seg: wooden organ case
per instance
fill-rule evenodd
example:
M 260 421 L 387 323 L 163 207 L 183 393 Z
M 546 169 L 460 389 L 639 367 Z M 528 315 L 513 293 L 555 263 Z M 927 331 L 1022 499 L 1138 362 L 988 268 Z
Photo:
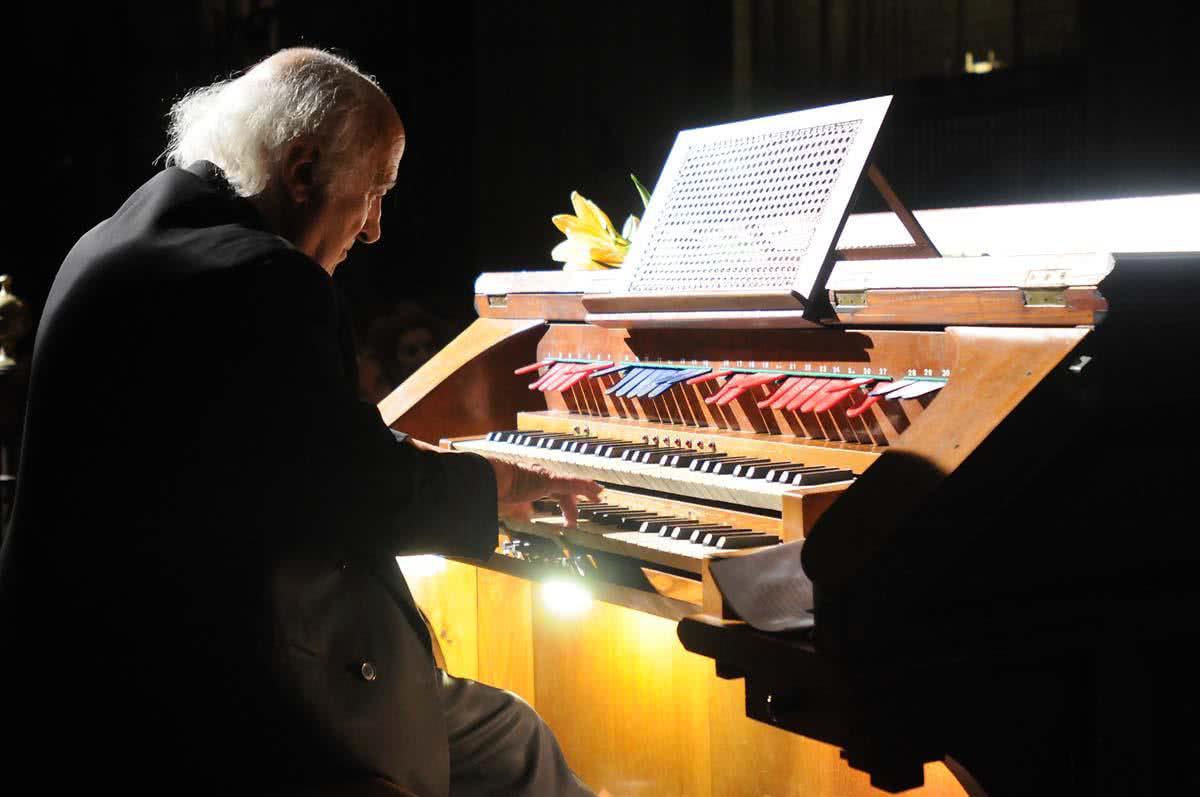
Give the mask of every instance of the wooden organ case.
M 512 689 L 533 704 L 554 729 L 570 762 L 589 784 L 619 795 L 852 795 L 920 788 L 919 794 L 1121 794 L 1181 783 L 1195 743 L 1162 730 L 1197 704 L 1179 651 L 1195 637 L 1197 544 L 1178 490 L 1184 450 L 1166 431 L 1186 419 L 1181 395 L 1170 386 L 1181 344 L 1197 334 L 1188 309 L 1200 287 L 1197 252 L 1175 242 L 1139 253 L 1048 248 L 1047 254 L 1002 253 L 1035 219 L 1051 228 L 1146 211 L 1146 204 L 1037 207 L 930 212 L 926 231 L 897 201 L 868 160 L 887 102 L 883 99 L 680 134 L 625 270 L 604 272 L 483 274 L 475 287 L 479 320 L 379 405 L 387 422 L 415 436 L 598 479 L 607 487 L 602 504 L 583 508 L 578 529 L 565 530 L 551 507 L 527 522 L 503 522 L 496 552 L 487 562 L 444 562 L 423 576 L 405 568 L 453 673 Z M 740 618 L 713 573 L 730 560 L 763 568 L 762 602 L 802 581 L 813 599 L 801 617 L 782 630 L 759 630 Z M 912 244 L 857 247 L 845 210 L 864 173 L 883 191 Z M 561 583 L 584 585 L 594 601 L 584 614 L 561 617 L 539 592 Z M 939 254 L 932 241 L 967 239 L 973 230 L 995 254 Z M 1196 206 L 1196 197 L 1165 199 L 1167 211 Z

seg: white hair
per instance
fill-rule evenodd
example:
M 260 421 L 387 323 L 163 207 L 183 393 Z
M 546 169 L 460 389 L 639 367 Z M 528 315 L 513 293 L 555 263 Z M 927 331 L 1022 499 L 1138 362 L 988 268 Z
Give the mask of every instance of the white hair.
M 375 79 L 360 72 L 351 62 L 323 50 L 304 50 L 295 58 L 257 67 L 240 76 L 191 91 L 173 105 L 169 114 L 169 144 L 163 156 L 167 166 L 185 166 L 198 160 L 208 160 L 220 168 L 235 191 L 243 197 L 262 193 L 280 162 L 286 145 L 299 136 L 315 135 L 321 153 L 313 176 L 318 185 L 335 185 L 337 175 L 346 173 L 366 148 L 364 138 L 370 130 L 368 111 L 377 107 L 382 93 Z

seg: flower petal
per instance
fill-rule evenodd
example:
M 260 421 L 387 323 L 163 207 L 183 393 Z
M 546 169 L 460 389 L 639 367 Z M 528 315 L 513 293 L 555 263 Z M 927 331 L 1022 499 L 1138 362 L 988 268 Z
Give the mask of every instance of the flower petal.
M 604 231 L 611 235 L 615 235 L 615 230 L 610 219 L 595 203 L 590 200 L 585 199 L 584 201 L 597 220 Z
M 589 258 L 605 265 L 615 266 L 619 265 L 623 262 L 628 249 L 628 246 L 621 246 L 614 245 L 610 246 L 595 246 L 588 248 Z
M 568 238 L 555 246 L 551 253 L 552 259 L 559 261 L 568 262 L 586 260 L 592 260 L 590 253 L 591 248 L 586 244 L 578 240 Z
M 614 230 L 611 222 L 608 217 L 595 203 L 576 192 L 572 192 L 571 197 L 572 204 L 577 216 L 583 223 L 596 226 L 608 234 L 613 234 Z
M 627 217 L 621 232 L 621 237 L 629 241 L 631 241 L 640 224 L 640 220 L 637 216 L 631 215 Z
M 568 235 L 574 233 L 591 236 L 600 239 L 607 239 L 607 234 L 596 224 L 589 220 L 584 220 L 568 214 L 560 214 L 551 219 L 561 231 Z
M 570 228 L 579 223 L 578 218 L 569 214 L 557 214 L 551 218 L 553 224 L 563 233 L 567 233 Z
M 576 216 L 581 220 L 587 222 L 597 222 L 591 215 L 590 209 L 587 205 L 587 200 L 580 194 L 576 191 L 572 191 L 570 198 Z

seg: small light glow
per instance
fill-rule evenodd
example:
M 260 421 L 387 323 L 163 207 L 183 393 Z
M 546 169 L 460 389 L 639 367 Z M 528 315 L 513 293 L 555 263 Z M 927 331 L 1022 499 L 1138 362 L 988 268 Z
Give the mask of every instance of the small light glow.
M 964 59 L 964 72 L 971 74 L 985 74 L 1004 66 L 1003 62 L 997 59 L 993 50 L 988 50 L 987 59 L 976 61 L 974 55 L 971 51 L 966 51 Z
M 446 564 L 444 557 L 433 555 L 416 555 L 414 556 L 397 556 L 396 560 L 406 578 L 411 580 L 423 578 L 439 574 L 445 570 Z
M 552 613 L 562 617 L 572 617 L 579 616 L 590 608 L 592 601 L 591 595 L 580 585 L 562 580 L 552 580 L 543 584 L 542 593 L 545 604 Z

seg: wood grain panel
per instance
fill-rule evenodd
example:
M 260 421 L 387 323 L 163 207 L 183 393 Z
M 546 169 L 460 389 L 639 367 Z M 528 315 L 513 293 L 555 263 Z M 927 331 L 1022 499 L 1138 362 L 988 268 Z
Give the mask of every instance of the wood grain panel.
M 528 319 L 541 319 L 559 321 L 583 321 L 586 314 L 581 301 L 582 294 L 509 294 L 502 297 L 493 297 L 476 294 L 474 303 L 478 316 L 485 318 Z
M 478 633 L 478 679 L 483 682 L 513 691 L 536 708 L 537 704 L 532 651 L 532 613 L 531 604 L 536 587 L 531 582 L 486 569 L 479 568 L 477 586 L 479 628 Z
M 476 610 L 477 568 L 450 560 L 440 560 L 445 567 L 439 572 L 425 573 L 430 557 L 401 557 L 401 565 L 415 601 L 425 614 L 435 634 L 445 660 L 447 672 L 458 677 L 474 679 L 478 677 L 478 662 L 479 658 L 478 637 L 479 628 Z M 406 564 L 406 560 L 419 560 L 412 564 Z
M 385 423 L 423 440 L 434 441 L 443 437 L 482 433 L 505 426 L 520 410 L 544 407 L 543 401 L 526 390 L 515 390 L 513 370 L 534 361 L 536 344 L 544 327 L 539 320 L 478 319 L 378 404 Z
M 872 289 L 866 292 L 867 305 L 855 307 L 836 307 L 830 323 L 845 325 L 925 325 L 1058 326 L 1091 325 L 1097 323 L 1097 313 L 1107 309 L 1107 303 L 1095 287 L 1074 287 L 1065 289 L 1063 305 L 1025 305 L 1023 290 L 1015 288 L 935 289 Z
M 595 602 L 585 617 L 565 618 L 552 615 L 540 600 L 533 605 L 535 665 L 539 712 L 552 726 L 572 767 L 594 788 L 607 788 L 614 797 L 706 797 L 740 792 L 714 792 L 711 785 L 708 711 L 712 661 L 685 651 L 676 639 L 674 622 Z

